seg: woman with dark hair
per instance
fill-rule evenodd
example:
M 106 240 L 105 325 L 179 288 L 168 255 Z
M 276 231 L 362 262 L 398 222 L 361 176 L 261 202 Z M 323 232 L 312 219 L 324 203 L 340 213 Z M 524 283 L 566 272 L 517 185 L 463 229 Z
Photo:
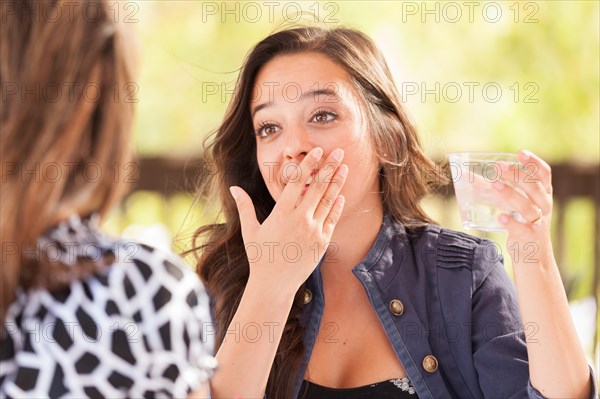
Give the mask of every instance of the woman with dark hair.
M 213 397 L 272 398 L 454 398 L 591 397 L 593 381 L 569 314 L 568 305 L 549 241 L 552 204 L 550 170 L 547 164 L 529 151 L 519 153 L 521 163 L 539 166 L 538 183 L 520 186 L 526 197 L 506 185 L 497 192 L 527 220 L 521 223 L 503 214 L 501 221 L 509 232 L 509 245 L 534 242 L 540 247 L 538 264 L 526 264 L 514 258 L 517 291 L 503 268 L 503 261 L 490 241 L 441 228 L 422 210 L 419 202 L 430 190 L 431 184 L 445 181 L 438 168 L 422 151 L 415 128 L 408 119 L 383 56 L 367 36 L 352 29 L 305 27 L 276 32 L 256 45 L 246 59 L 225 118 L 215 135 L 207 158 L 216 165 L 212 191 L 222 204 L 223 222 L 199 228 L 194 238 L 199 273 L 208 288 L 215 317 L 217 358 L 222 365 L 211 382 Z M 526 343 L 524 325 L 538 328 Z
M 99 1 L 83 2 L 22 0 L 2 2 L 0 33 L 0 80 L 2 87 L 0 118 L 2 185 L 0 192 L 0 236 L 2 244 L 0 311 L 2 326 L 0 341 L 0 397 L 184 397 L 194 389 L 201 393 L 213 368 L 212 343 L 204 335 L 205 324 L 211 323 L 206 292 L 195 273 L 175 255 L 131 242 L 112 239 L 98 230 L 98 222 L 127 190 L 122 175 L 114 171 L 130 172 L 132 104 L 129 88 L 134 84 L 131 52 L 124 26 L 114 22 L 111 2 Z

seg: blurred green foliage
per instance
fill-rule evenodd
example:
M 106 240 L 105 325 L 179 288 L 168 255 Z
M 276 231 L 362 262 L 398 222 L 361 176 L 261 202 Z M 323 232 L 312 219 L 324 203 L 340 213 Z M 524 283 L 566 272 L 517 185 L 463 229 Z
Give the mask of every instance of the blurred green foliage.
M 480 150 L 513 151 L 527 147 L 551 162 L 566 160 L 595 161 L 600 160 L 599 127 L 599 1 L 414 2 L 410 1 L 270 2 L 140 1 L 136 27 L 143 43 L 136 138 L 141 154 L 200 154 L 202 137 L 218 126 L 245 55 L 256 42 L 281 26 L 297 22 L 314 24 L 317 18 L 323 26 L 345 25 L 361 29 L 373 37 L 383 51 L 405 100 L 406 107 L 420 129 L 425 148 L 431 156 L 438 157 L 455 150 Z

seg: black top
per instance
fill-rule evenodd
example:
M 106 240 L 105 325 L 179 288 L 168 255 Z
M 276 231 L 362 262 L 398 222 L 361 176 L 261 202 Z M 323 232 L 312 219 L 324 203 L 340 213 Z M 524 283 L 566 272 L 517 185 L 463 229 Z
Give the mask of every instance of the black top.
M 300 391 L 302 399 L 362 399 L 366 398 L 387 399 L 417 399 L 418 397 L 411 382 L 408 378 L 399 378 L 371 384 L 359 387 L 338 389 L 323 386 L 304 380 Z

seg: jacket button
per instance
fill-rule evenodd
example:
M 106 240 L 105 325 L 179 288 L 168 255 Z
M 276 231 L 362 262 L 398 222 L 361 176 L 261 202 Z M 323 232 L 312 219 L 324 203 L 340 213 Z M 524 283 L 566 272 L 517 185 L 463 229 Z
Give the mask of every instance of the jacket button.
M 431 355 L 427 355 L 423 360 L 423 367 L 427 372 L 432 373 L 436 371 L 438 367 L 438 361 L 435 356 Z
M 311 291 L 307 288 L 306 288 L 304 292 L 304 304 L 307 304 L 311 302 L 313 296 Z
M 390 302 L 390 309 L 393 314 L 397 316 L 401 316 L 404 312 L 404 308 L 403 304 L 400 300 L 396 299 L 395 299 Z

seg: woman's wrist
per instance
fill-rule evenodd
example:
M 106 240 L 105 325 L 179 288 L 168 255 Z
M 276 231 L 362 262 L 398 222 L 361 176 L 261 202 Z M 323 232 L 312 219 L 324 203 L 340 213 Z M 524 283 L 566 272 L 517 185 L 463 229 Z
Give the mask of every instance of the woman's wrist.
M 557 268 L 552 246 L 549 239 L 547 240 L 533 240 L 522 243 L 515 242 L 508 247 L 509 254 L 514 265 L 519 267 L 536 266 L 540 268 Z
M 261 298 L 261 301 L 266 301 L 270 304 L 278 306 L 291 306 L 298 288 L 295 288 L 289 284 L 284 284 L 280 282 L 274 281 L 270 278 L 254 277 L 250 272 L 244 295 L 248 294 L 256 298 Z

